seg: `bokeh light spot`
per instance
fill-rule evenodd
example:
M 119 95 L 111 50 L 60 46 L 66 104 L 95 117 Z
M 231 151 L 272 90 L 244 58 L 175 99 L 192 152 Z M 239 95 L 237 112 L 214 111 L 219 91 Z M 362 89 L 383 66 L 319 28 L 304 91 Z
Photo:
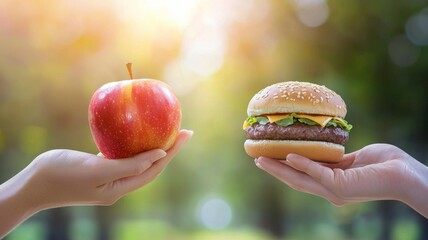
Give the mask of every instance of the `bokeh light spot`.
M 411 42 L 417 45 L 422 46 L 428 45 L 428 9 L 427 7 L 426 11 L 423 11 L 419 14 L 412 16 L 407 22 L 405 28 L 407 37 L 408 37 Z
M 203 202 L 198 212 L 199 219 L 204 226 L 210 229 L 215 230 L 220 230 L 225 228 L 229 226 L 232 220 L 232 210 L 230 206 L 227 202 L 220 198 L 212 198 Z
M 329 16 L 329 8 L 325 0 L 295 0 L 296 8 L 298 17 L 301 23 L 308 27 L 316 27 L 320 26 L 327 21 L 327 20 Z

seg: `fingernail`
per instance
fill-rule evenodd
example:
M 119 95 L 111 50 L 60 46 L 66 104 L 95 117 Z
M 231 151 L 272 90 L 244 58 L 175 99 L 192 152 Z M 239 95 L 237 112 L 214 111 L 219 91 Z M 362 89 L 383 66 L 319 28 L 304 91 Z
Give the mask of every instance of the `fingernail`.
M 183 131 L 189 134 L 189 135 L 193 135 L 194 131 L 193 130 L 183 129 L 181 130 Z
M 294 154 L 288 154 L 286 158 L 286 161 L 288 161 L 292 163 L 300 160 L 298 159 L 301 159 L 301 156 Z
M 256 166 L 261 169 L 263 169 L 263 168 L 260 163 L 259 160 L 259 158 L 256 158 L 255 161 Z
M 159 157 L 156 158 L 151 161 L 153 163 L 161 159 L 166 156 L 167 156 L 167 152 L 165 152 L 165 151 L 161 149 L 157 152 L 159 152 Z
M 167 152 L 163 150 L 162 149 L 160 153 L 161 157 L 165 157 L 167 154 Z
M 187 143 L 192 137 L 194 132 L 192 130 L 188 130 L 184 129 L 185 130 L 181 130 L 187 134 L 187 137 L 185 141 Z

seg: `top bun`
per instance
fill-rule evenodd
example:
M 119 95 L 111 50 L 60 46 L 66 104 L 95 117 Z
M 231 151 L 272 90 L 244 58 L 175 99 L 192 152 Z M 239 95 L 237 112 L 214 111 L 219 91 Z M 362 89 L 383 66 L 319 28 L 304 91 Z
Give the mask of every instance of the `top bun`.
M 258 92 L 250 101 L 248 107 L 247 112 L 249 116 L 254 116 L 270 114 L 292 113 L 293 112 L 297 113 L 323 115 L 344 118 L 347 112 L 346 105 L 341 96 L 324 86 L 306 82 L 289 81 L 274 84 L 267 87 Z

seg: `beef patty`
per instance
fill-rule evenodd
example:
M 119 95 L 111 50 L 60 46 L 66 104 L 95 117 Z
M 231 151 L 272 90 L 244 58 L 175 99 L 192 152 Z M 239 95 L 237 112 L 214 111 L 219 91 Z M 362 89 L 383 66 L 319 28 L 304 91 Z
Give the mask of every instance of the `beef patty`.
M 299 140 L 318 141 L 322 141 L 334 143 L 338 144 L 343 145 L 348 141 L 349 137 L 349 133 L 341 128 L 339 127 L 322 127 L 318 125 L 313 126 L 305 124 L 298 122 L 293 124 L 285 127 L 278 125 L 274 123 L 269 123 L 265 125 L 260 124 L 256 123 L 252 125 L 245 129 L 246 134 L 249 139 L 258 140 Z

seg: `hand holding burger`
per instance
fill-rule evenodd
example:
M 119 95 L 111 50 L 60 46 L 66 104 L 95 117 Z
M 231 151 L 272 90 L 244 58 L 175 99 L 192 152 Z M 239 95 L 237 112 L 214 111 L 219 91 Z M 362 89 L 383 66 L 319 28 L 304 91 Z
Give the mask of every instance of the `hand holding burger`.
M 324 86 L 305 82 L 282 82 L 274 84 L 263 89 L 250 100 L 247 111 L 248 115 L 243 127 L 248 138 L 244 145 L 247 154 L 254 158 L 262 156 L 278 159 L 285 159 L 289 153 L 295 153 L 317 161 L 333 163 L 339 162 L 344 154 L 344 145 L 348 139 L 352 126 L 344 120 L 347 112 L 346 105 L 342 98 L 338 94 Z
M 354 152 L 343 155 L 344 148 L 343 144 L 348 140 L 349 130 L 353 127 L 343 119 L 346 114 L 346 106 L 341 97 L 325 87 L 310 83 L 292 82 L 285 82 L 272 85 L 262 90 L 252 98 L 248 107 L 249 116 L 244 123 L 244 128 L 249 138 L 244 145 L 248 154 L 254 158 L 257 166 L 292 188 L 299 191 L 319 196 L 338 206 L 361 202 L 379 200 L 395 200 L 400 201 L 408 205 L 428 219 L 428 167 L 397 147 L 389 144 L 372 144 Z M 316 161 L 330 162 L 325 165 Z
M 295 154 L 289 154 L 286 160 L 278 160 L 264 157 L 260 157 L 255 160 L 257 166 L 292 188 L 299 191 L 319 196 L 338 206 L 348 205 L 355 203 L 379 200 L 394 200 L 403 202 L 428 219 L 428 167 L 397 147 L 389 144 L 372 144 L 349 154 L 345 154 L 342 161 L 337 164 L 322 164 Z

